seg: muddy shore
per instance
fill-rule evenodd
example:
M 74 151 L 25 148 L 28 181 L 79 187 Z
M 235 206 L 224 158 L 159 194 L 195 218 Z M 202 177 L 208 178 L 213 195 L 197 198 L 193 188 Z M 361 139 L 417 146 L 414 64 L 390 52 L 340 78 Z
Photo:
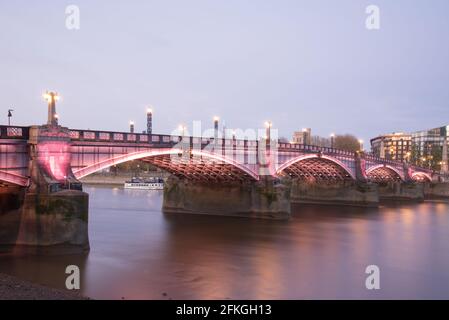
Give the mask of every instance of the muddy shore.
M 74 292 L 51 288 L 19 279 L 11 276 L 0 273 L 0 300 L 89 300 L 89 298 L 80 295 Z

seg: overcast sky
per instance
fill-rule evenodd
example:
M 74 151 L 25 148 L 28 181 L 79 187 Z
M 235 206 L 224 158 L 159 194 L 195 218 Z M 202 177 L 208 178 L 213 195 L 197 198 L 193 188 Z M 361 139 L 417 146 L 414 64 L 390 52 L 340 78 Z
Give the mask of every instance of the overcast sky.
M 6 123 L 7 108 L 14 107 L 14 123 L 22 125 L 39 124 L 46 122 L 46 106 L 40 95 L 47 89 L 57 90 L 63 98 L 57 107 L 61 124 L 74 128 L 84 128 L 127 131 L 129 120 L 134 120 L 138 131 L 145 130 L 145 107 L 150 104 L 154 106 L 154 132 L 169 133 L 181 123 L 190 125 L 194 119 L 210 125 L 214 115 L 220 116 L 230 128 L 259 128 L 269 118 L 283 136 L 290 137 L 294 130 L 311 126 L 313 133 L 328 136 L 331 132 L 352 133 L 366 140 L 380 133 L 416 130 L 440 126 L 449 123 L 449 0 L 349 0 L 269 1 L 265 0 L 153 1 L 58 1 L 0 0 L 0 64 L 1 124 Z M 365 28 L 366 8 L 371 3 L 380 7 L 381 30 L 370 31 Z M 80 30 L 67 30 L 65 7 L 72 4 L 80 7 Z

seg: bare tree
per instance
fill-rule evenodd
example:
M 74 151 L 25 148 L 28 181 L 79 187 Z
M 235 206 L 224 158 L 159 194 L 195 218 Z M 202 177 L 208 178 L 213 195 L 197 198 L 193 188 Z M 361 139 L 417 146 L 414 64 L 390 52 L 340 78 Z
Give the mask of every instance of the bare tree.
M 337 135 L 335 138 L 334 146 L 337 150 L 338 149 L 350 151 L 356 152 L 356 151 L 360 150 L 360 144 L 357 138 L 354 136 L 350 134 L 347 134 L 343 135 Z

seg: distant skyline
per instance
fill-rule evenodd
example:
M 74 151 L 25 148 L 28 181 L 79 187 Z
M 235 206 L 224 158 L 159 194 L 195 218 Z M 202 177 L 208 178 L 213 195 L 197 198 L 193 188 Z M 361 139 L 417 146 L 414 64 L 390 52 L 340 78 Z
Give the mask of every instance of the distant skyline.
M 0 124 L 7 124 L 7 109 L 14 109 L 13 124 L 22 125 L 40 124 L 46 122 L 46 104 L 41 95 L 47 90 L 56 90 L 62 97 L 57 107 L 61 124 L 68 127 L 123 131 L 129 129 L 129 121 L 134 120 L 137 133 L 146 129 L 145 112 L 150 104 L 154 111 L 153 133 L 170 133 L 182 123 L 191 126 L 193 121 L 203 121 L 203 127 L 212 127 L 212 116 L 219 116 L 228 128 L 262 128 L 265 121 L 270 120 L 281 136 L 290 138 L 293 132 L 309 126 L 318 135 L 351 133 L 366 141 L 380 134 L 400 131 L 407 132 L 442 126 L 449 122 L 449 2 L 445 0 L 417 1 L 360 0 L 260 1 L 90 1 L 4 1 L 0 2 L 0 77 L 1 93 Z M 381 9 L 381 29 L 369 31 L 365 27 L 365 8 L 373 3 Z M 65 9 L 69 4 L 80 7 L 80 30 L 67 30 Z

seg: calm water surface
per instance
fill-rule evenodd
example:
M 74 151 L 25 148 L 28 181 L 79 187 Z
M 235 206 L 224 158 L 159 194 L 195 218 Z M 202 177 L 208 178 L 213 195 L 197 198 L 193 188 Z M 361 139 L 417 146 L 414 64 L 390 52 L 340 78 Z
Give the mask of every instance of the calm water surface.
M 65 281 L 65 267 L 70 264 L 78 265 L 82 273 L 82 293 L 95 299 L 253 299 L 404 298 L 449 298 L 449 203 L 437 202 L 396 206 L 386 206 L 376 209 L 336 207 L 298 206 L 293 209 L 293 218 L 289 221 L 264 221 L 240 218 L 161 214 L 162 193 L 158 191 L 144 191 L 102 187 L 85 187 L 90 196 L 90 217 L 89 228 L 91 251 L 85 255 L 20 256 L 0 255 L 0 272 L 7 273 L 50 286 L 63 288 Z M 372 264 L 379 265 L 381 272 L 381 290 L 369 291 L 365 289 L 365 267 Z

